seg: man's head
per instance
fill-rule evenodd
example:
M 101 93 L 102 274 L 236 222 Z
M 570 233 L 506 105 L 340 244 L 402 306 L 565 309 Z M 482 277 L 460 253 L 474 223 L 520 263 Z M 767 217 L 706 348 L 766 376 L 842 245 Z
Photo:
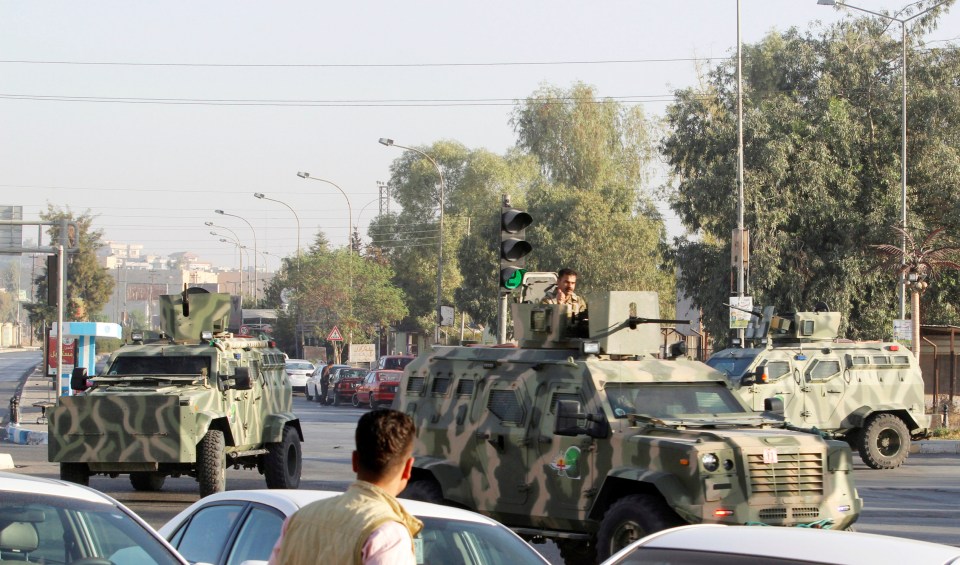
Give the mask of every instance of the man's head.
M 360 418 L 355 432 L 356 450 L 353 455 L 354 467 L 359 479 L 378 484 L 401 480 L 404 486 L 409 476 L 412 460 L 413 443 L 416 433 L 416 429 L 412 419 L 404 413 L 388 409 L 378 409 L 366 413 Z
M 558 290 L 564 294 L 568 295 L 574 292 L 576 287 L 578 273 L 574 270 L 569 268 L 565 268 L 558 271 L 557 276 L 558 277 L 557 286 Z

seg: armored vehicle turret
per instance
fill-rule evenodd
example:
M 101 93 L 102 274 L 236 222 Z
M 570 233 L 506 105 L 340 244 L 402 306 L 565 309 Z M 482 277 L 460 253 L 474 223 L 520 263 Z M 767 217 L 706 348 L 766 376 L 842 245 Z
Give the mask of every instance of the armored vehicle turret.
M 735 393 L 755 410 L 762 410 L 769 399 L 776 399 L 783 406 L 785 419 L 792 425 L 815 428 L 834 437 L 848 441 L 869 467 L 876 469 L 888 469 L 900 466 L 909 454 L 911 440 L 929 435 L 930 416 L 925 414 L 924 382 L 915 355 L 895 342 L 856 342 L 838 339 L 841 317 L 838 312 L 818 311 L 775 315 L 769 306 L 747 333 L 750 347 L 725 349 L 714 354 L 706 363 L 727 374 Z
M 231 296 L 190 288 L 179 295 L 161 296 L 163 334 L 157 339 L 145 340 L 139 335 L 112 354 L 103 373 L 90 379 L 90 388 L 84 373 L 74 375 L 72 386 L 79 394 L 60 398 L 49 417 L 49 461 L 60 463 L 61 478 L 86 485 L 91 475 L 128 475 L 136 490 L 160 490 L 167 476 L 195 476 L 202 496 L 225 490 L 225 468 L 258 468 L 270 488 L 297 488 L 300 479 L 302 434 L 297 416 L 292 411 L 292 390 L 284 369 L 285 355 L 269 340 L 251 337 L 236 337 L 227 331 Z
M 655 292 L 613 292 L 588 296 L 589 318 L 573 317 L 568 305 L 513 304 L 514 325 L 519 347 L 436 347 L 418 357 L 406 369 L 393 407 L 412 415 L 418 428 L 412 479 L 403 496 L 462 506 L 496 518 L 530 539 L 554 539 L 568 564 L 600 560 L 647 533 L 685 523 L 757 524 L 846 528 L 857 519 L 862 505 L 852 481 L 852 454 L 845 442 L 825 440 L 817 434 L 788 429 L 781 419 L 754 412 L 731 392 L 724 374 L 684 357 L 681 346 L 660 354 L 661 333 Z

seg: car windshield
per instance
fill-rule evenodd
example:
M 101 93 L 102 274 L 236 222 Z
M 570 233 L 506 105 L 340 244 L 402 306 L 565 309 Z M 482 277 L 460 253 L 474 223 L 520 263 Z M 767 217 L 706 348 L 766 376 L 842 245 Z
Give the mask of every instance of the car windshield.
M 727 414 L 742 414 L 747 411 L 734 397 L 730 390 L 718 383 L 608 383 L 605 389 L 610 406 L 616 418 L 626 418 L 630 413 L 658 418 L 679 418 L 695 416 L 711 416 Z
M 364 369 L 347 369 L 340 372 L 340 377 L 365 377 L 369 370 Z
M 516 565 L 523 563 L 543 563 L 542 558 L 529 546 L 504 527 L 488 525 L 436 517 L 421 517 L 425 527 L 416 537 L 414 541 L 417 564 L 471 564 Z
M 107 373 L 109 375 L 191 375 L 210 374 L 211 358 L 206 356 L 121 356 L 115 358 Z
M 286 370 L 292 370 L 313 371 L 314 367 L 312 364 L 304 362 L 299 363 L 293 362 L 295 363 L 286 363 Z
M 750 356 L 740 357 L 735 358 L 731 357 L 724 357 L 714 356 L 707 360 L 706 364 L 713 368 L 723 372 L 729 377 L 736 378 L 741 378 L 756 358 L 755 354 Z
M 110 563 L 116 565 L 163 565 L 180 563 L 171 551 L 130 516 L 115 506 L 35 493 L 21 493 L 3 492 L 0 501 L 0 552 L 4 559 L 14 555 L 21 559 L 18 563 Z
M 412 360 L 412 358 L 406 357 L 389 357 L 385 359 L 384 358 L 383 369 L 394 370 L 401 370 L 405 368 Z

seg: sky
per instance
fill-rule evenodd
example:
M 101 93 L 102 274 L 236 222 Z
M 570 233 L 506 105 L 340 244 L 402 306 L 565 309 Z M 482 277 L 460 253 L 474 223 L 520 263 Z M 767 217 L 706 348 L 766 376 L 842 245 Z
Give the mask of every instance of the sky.
M 329 2 L 319 1 L 18 1 L 0 0 L 0 205 L 23 206 L 24 220 L 35 220 L 50 205 L 93 214 L 105 240 L 142 245 L 146 254 L 189 251 L 221 267 L 238 266 L 237 245 L 218 241 L 231 238 L 259 253 L 258 266 L 274 270 L 282 257 L 308 247 L 320 229 L 334 247 L 346 244 L 350 214 L 363 235 L 379 207 L 378 182 L 389 181 L 389 164 L 403 152 L 377 143 L 381 136 L 418 148 L 446 139 L 504 154 L 517 140 L 509 121 L 515 104 L 545 84 L 567 88 L 578 80 L 594 86 L 598 95 L 639 103 L 651 118 L 661 117 L 675 90 L 697 84 L 697 68 L 710 68 L 736 51 L 737 0 L 529 0 L 472 2 L 422 0 Z M 753 44 L 771 31 L 825 25 L 852 15 L 810 0 L 741 0 L 742 41 Z M 960 9 L 941 17 L 939 29 L 925 37 L 926 42 L 955 41 L 960 34 Z M 862 0 L 857 5 L 875 11 L 899 11 L 908 1 Z M 297 177 L 298 170 L 335 182 L 347 197 L 331 185 Z M 672 232 L 680 229 L 664 208 Z M 256 199 L 255 191 L 279 202 Z

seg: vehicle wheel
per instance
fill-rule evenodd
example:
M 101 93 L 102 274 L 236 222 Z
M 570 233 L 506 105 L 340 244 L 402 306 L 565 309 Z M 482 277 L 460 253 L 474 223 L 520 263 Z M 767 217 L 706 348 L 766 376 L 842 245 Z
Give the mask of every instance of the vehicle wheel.
M 358 395 L 354 393 L 351 400 L 353 406 L 355 407 L 359 407 L 360 403 Z
M 201 498 L 225 490 L 225 473 L 226 469 L 224 451 L 226 446 L 223 431 L 210 429 L 197 445 L 197 453 L 196 474 Z
M 593 543 L 579 540 L 564 540 L 555 540 L 559 550 L 560 555 L 566 565 L 580 565 L 589 563 L 593 563 L 596 558 L 596 548 Z
M 908 456 L 910 445 L 910 437 L 909 430 L 904 422 L 893 414 L 884 413 L 873 416 L 868 420 L 863 430 L 858 448 L 862 459 L 868 466 L 874 469 L 892 469 L 901 465 Z
M 156 472 L 132 472 L 130 475 L 130 482 L 134 489 L 138 491 L 160 491 L 165 481 L 166 475 Z
M 652 495 L 638 494 L 626 496 L 615 502 L 606 512 L 601 523 L 597 538 L 596 559 L 601 562 L 632 542 L 652 533 L 684 523 L 667 505 L 663 499 Z
M 333 406 L 339 406 L 341 403 L 341 399 L 339 394 L 338 393 L 334 393 L 333 398 Z
M 264 455 L 265 459 L 264 463 L 266 483 L 269 489 L 296 489 L 300 483 L 302 464 L 302 455 L 300 441 L 296 430 L 291 426 L 285 426 L 280 443 L 271 443 L 267 445 L 268 453 Z
M 427 502 L 437 504 L 442 504 L 444 500 L 442 489 L 438 483 L 431 479 L 420 479 L 410 481 L 402 492 L 398 496 L 399 498 Z
M 60 479 L 66 481 L 88 487 L 90 474 L 88 466 L 84 463 L 70 463 L 64 462 L 60 464 Z

